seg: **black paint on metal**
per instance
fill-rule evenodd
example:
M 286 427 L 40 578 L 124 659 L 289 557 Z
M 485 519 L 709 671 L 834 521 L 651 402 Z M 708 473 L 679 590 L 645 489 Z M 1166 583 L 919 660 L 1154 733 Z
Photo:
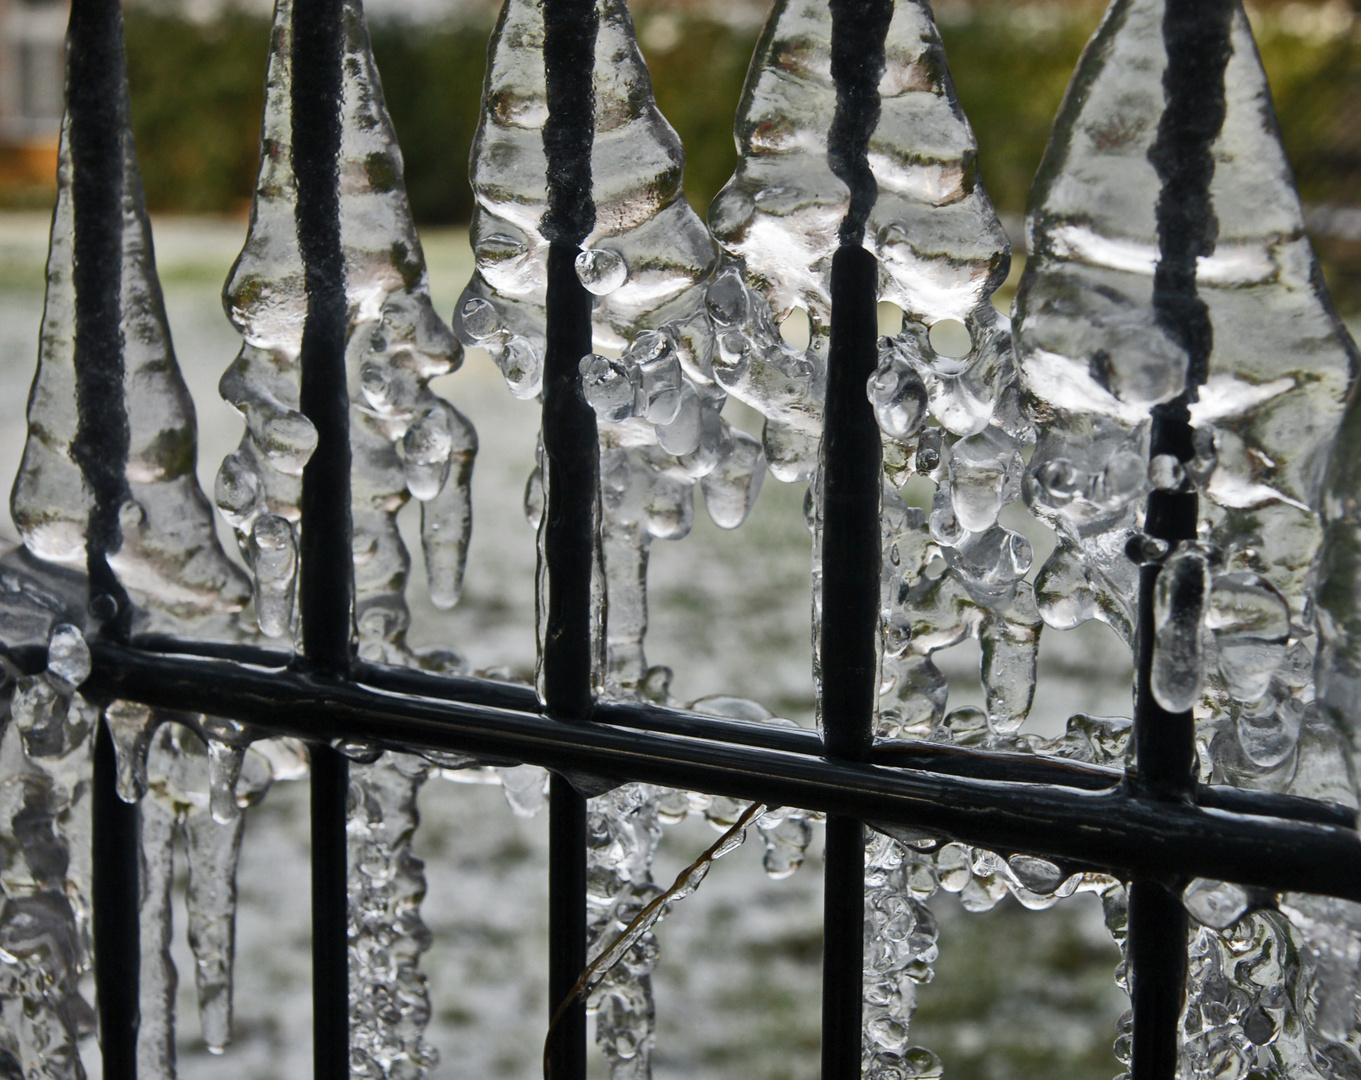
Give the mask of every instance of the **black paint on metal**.
M 541 224 L 550 241 L 546 288 L 546 339 L 542 423 L 546 499 L 542 555 L 547 573 L 548 598 L 542 649 L 542 693 L 549 712 L 565 721 L 584 721 L 590 716 L 596 667 L 592 580 L 597 555 L 599 450 L 595 416 L 580 390 L 578 364 L 592 348 L 592 300 L 574 271 L 580 245 L 595 223 L 591 168 L 594 133 L 594 52 L 599 20 L 594 0 L 543 0 L 544 56 L 548 115 L 542 135 L 547 164 L 548 209 Z M 553 1017 L 586 966 L 585 798 L 560 776 L 554 776 L 550 790 L 550 900 L 549 1015 Z M 586 1080 L 586 1029 L 584 1001 L 566 1007 L 550 1037 L 545 1059 L 552 1080 Z
M 573 990 L 586 965 L 587 947 L 585 898 L 586 894 L 586 799 L 561 775 L 553 774 L 550 781 L 549 969 L 549 995 L 550 1017 Z M 544 1080 L 585 1077 L 587 1033 L 584 1001 L 565 1008 L 551 1036 L 547 1055 L 548 1073 Z
M 1187 944 L 1187 915 L 1180 898 L 1181 886 L 1140 878 L 1129 885 L 1127 954 L 1130 977 L 1130 996 L 1134 1016 L 1131 1076 L 1172 1080 L 1177 1076 L 1178 1037 L 1188 963 Z
M 271 731 L 314 741 L 344 738 L 383 742 L 390 746 L 508 757 L 566 772 L 609 776 L 909 826 L 1004 853 L 1025 852 L 1063 861 L 1105 867 L 1120 878 L 1199 876 L 1275 890 L 1306 891 L 1361 901 L 1361 843 L 1354 828 L 1238 813 L 1144 796 L 1125 787 L 1102 791 L 1064 785 L 976 778 L 919 768 L 899 769 L 825 760 L 812 755 L 592 723 L 564 723 L 543 715 L 393 693 L 291 670 L 282 671 L 183 656 L 153 656 L 109 642 L 95 642 L 89 693 L 242 720 Z
M 824 743 L 829 759 L 862 762 L 868 759 L 872 742 L 876 681 L 876 648 L 880 579 L 880 491 L 882 473 L 879 431 L 867 393 L 867 383 L 875 370 L 877 356 L 876 259 L 857 244 L 843 242 L 833 258 L 831 330 L 822 459 L 822 627 L 820 643 L 821 699 Z M 826 838 L 822 1012 L 822 1080 L 857 1080 L 860 1073 L 863 988 L 864 828 L 858 819 L 828 818 Z M 853 104 L 845 107 L 839 87 L 837 118 L 847 122 L 858 117 Z M 863 164 L 866 134 L 841 140 L 856 148 Z M 877 116 L 877 77 L 871 63 L 873 112 Z M 834 5 L 833 42 L 834 74 L 839 41 Z M 878 45 L 882 69 L 883 36 Z
M 1165 6 L 1162 30 L 1167 57 L 1163 78 L 1165 107 L 1149 158 L 1162 182 L 1156 207 L 1160 259 L 1154 273 L 1153 305 L 1158 325 L 1187 355 L 1186 388 L 1179 397 L 1153 410 L 1149 453 L 1190 461 L 1196 452 L 1189 408 L 1207 377 L 1213 337 L 1208 308 L 1196 289 L 1197 259 L 1213 253 L 1218 229 L 1210 189 L 1215 167 L 1211 151 L 1226 114 L 1224 76 L 1231 49 L 1229 31 L 1236 4 L 1231 0 L 1210 0 L 1193 4 L 1170 2 Z M 1185 997 L 1188 919 L 1179 897 L 1185 880 L 1168 869 L 1155 880 L 1137 879 L 1130 884 L 1128 954 L 1133 1014 L 1131 1080 L 1172 1080 L 1176 1073 L 1179 1020 Z M 1190 710 L 1174 713 L 1162 708 L 1152 696 L 1151 677 L 1154 649 L 1154 594 L 1161 567 L 1153 563 L 1141 566 L 1135 655 L 1136 679 L 1134 729 L 1137 771 L 1131 779 L 1137 790 L 1157 800 L 1192 800 L 1195 788 L 1194 718 Z M 1198 499 L 1192 490 L 1151 492 L 1144 527 L 1148 536 L 1174 544 L 1197 537 Z
M 348 390 L 344 357 L 348 318 L 340 224 L 339 161 L 341 146 L 342 58 L 345 27 L 344 5 L 337 0 L 295 0 L 292 16 L 292 162 L 298 190 L 295 213 L 308 305 L 300 352 L 300 409 L 317 430 L 317 445 L 303 472 L 301 497 L 299 599 L 303 645 L 302 666 L 327 679 L 347 676 L 352 652 L 353 577 Z M 346 838 L 347 760 L 324 742 L 311 747 L 311 797 L 313 949 L 314 1080 L 345 1080 L 349 1075 L 349 1013 Z
M 346 816 L 349 781 L 347 759 L 325 742 L 313 742 L 309 747 L 310 766 L 311 870 L 313 994 L 314 1080 L 347 1080 L 350 1074 L 347 874 Z
M 877 182 L 868 163 L 868 146 L 880 114 L 879 83 L 885 66 L 885 42 L 893 8 L 892 0 L 831 0 L 831 71 L 838 98 L 828 138 L 828 166 L 849 188 L 849 206 L 839 229 L 840 245 L 832 262 L 830 336 L 821 466 L 822 560 L 820 662 L 823 736 L 829 760 L 868 761 L 872 740 L 877 667 L 876 645 L 879 602 L 881 449 L 878 427 L 867 394 L 867 384 L 877 365 L 877 260 L 861 246 L 868 217 L 877 196 Z M 863 998 L 864 826 L 858 819 L 834 816 L 827 819 L 824 897 L 821 1071 L 822 1080 L 860 1080 Z
M 1122 770 L 1042 755 L 977 750 L 934 743 L 880 740 L 871 750 L 870 761 L 877 765 L 973 779 L 1039 784 L 1095 792 L 1111 792 L 1125 782 Z M 593 721 L 615 727 L 819 757 L 824 743 L 815 731 L 713 716 L 630 701 L 597 701 L 589 714 Z M 385 699 L 401 695 L 526 714 L 543 714 L 543 707 L 530 687 L 479 678 L 438 676 L 403 668 L 357 662 L 351 668 L 356 687 L 382 692 Z M 1307 798 L 1239 788 L 1201 784 L 1194 789 L 1196 805 L 1233 813 L 1355 829 L 1358 815 L 1353 808 Z M 159 658 L 143 649 L 182 656 L 231 660 L 260 669 L 259 674 L 284 673 L 292 654 L 245 645 L 145 637 L 133 640 L 134 650 L 97 648 L 112 666 L 131 661 L 148 673 L 156 667 Z M 0 652 L 23 674 L 36 674 L 45 668 L 46 650 L 42 647 L 23 647 Z M 187 681 L 186 671 L 167 655 L 166 677 L 172 681 Z M 450 733 L 451 743 L 433 748 L 458 749 L 456 729 Z
M 318 670 L 344 675 L 351 659 L 353 585 L 350 482 L 349 401 L 344 358 L 348 318 L 339 212 L 340 109 L 342 88 L 343 5 L 336 0 L 296 0 L 292 15 L 293 53 L 291 101 L 293 166 L 298 192 L 295 212 L 307 295 L 307 312 L 300 351 L 300 409 L 317 430 L 317 446 L 304 469 L 301 502 L 299 603 L 305 662 Z
M 112 737 L 102 720 L 95 733 L 92 802 L 92 845 L 93 939 L 101 1056 L 104 1080 L 135 1080 L 137 1073 L 138 991 L 140 975 L 139 907 L 140 817 L 137 806 L 122 802 L 117 793 L 117 766 Z
M 75 390 L 78 424 L 71 451 L 92 496 L 86 536 L 89 608 L 104 635 L 126 641 L 133 607 L 106 558 L 121 547 L 120 509 L 131 495 L 125 473 L 131 438 L 124 396 L 124 348 L 121 305 L 124 197 L 140 198 L 140 192 L 125 192 L 124 141 L 128 136 L 128 104 L 120 6 L 116 0 L 72 0 L 67 41 L 69 146 L 72 160 L 73 280 L 75 291 Z M 115 751 L 110 734 L 101 720 L 96 724 L 92 792 L 92 866 L 93 936 L 102 1067 L 105 1080 L 136 1080 L 140 958 L 139 912 L 140 822 L 137 807 L 123 803 L 117 794 Z
M 131 622 L 131 602 L 106 560 L 121 547 L 120 509 L 131 496 L 125 473 L 131 439 L 124 395 L 124 348 L 121 305 L 123 238 L 123 201 L 126 194 L 140 199 L 140 192 L 125 192 L 124 139 L 130 138 L 121 12 L 117 0 L 75 0 L 71 8 L 68 38 L 68 106 L 74 228 L 72 276 L 75 290 L 75 387 L 78 421 L 71 452 L 92 494 L 87 533 L 87 564 L 92 614 L 103 623 L 103 632 L 125 641 Z

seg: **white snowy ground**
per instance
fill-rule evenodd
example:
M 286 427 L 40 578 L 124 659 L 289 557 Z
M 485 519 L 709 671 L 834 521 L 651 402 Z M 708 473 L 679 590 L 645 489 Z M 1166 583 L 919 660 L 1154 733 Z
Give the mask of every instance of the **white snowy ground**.
M 533 1077 L 538 1072 L 546 1004 L 546 820 L 513 818 L 496 788 L 434 781 L 424 789 L 416 849 L 425 860 L 430 892 L 422 909 L 435 941 L 425 960 L 434 1008 L 429 1036 L 441 1052 L 437 1078 Z M 817 1076 L 821 902 L 819 843 L 802 871 L 779 883 L 764 878 L 757 843 L 728 857 L 660 929 L 663 959 L 654 980 L 660 1025 L 654 1071 L 659 1079 L 780 1080 Z M 966 915 L 951 895 L 933 902 L 943 927 L 936 980 L 922 991 L 912 1040 L 941 1054 L 949 1076 L 963 1078 L 1107 1078 L 1120 1070 L 1110 1050 L 1116 1018 L 1128 1005 L 1111 978 L 1118 956 L 1102 926 L 1098 903 L 1082 896 L 1044 913 L 1025 912 L 1009 900 L 987 915 Z M 812 722 L 807 587 L 808 539 L 800 514 L 803 492 L 768 480 L 752 519 L 734 534 L 721 532 L 698 510 L 691 538 L 653 546 L 649 659 L 675 668 L 674 693 L 687 701 L 717 691 L 751 697 L 802 723 Z M 235 1043 L 222 1058 L 210 1056 L 197 1034 L 189 950 L 179 941 L 181 1075 L 192 1080 L 295 1080 L 310 1074 L 309 920 L 306 785 L 281 783 L 249 817 L 240 872 Z M 482 442 L 474 479 L 475 524 L 464 599 L 452 615 L 416 601 L 413 642 L 457 647 L 478 667 L 504 666 L 526 675 L 533 665 L 533 537 L 519 508 L 538 426 L 535 408 L 512 398 L 487 356 L 477 353 L 436 388 L 473 419 Z M 219 290 L 244 235 L 244 222 L 171 218 L 156 221 L 157 252 L 178 356 L 200 412 L 200 480 L 210 493 L 216 466 L 241 436 L 240 419 L 217 397 L 216 382 L 240 344 L 221 312 Z M 25 401 L 36 351 L 47 221 L 39 215 L 0 215 L 0 484 L 14 475 L 23 442 Z M 1097 625 L 1088 632 L 1048 636 L 1041 650 L 1040 694 L 1027 729 L 1052 736 L 1072 712 L 1129 715 L 1129 660 L 1112 634 Z M 447 318 L 471 268 L 465 232 L 430 233 L 426 249 L 436 308 Z M 668 882 L 715 834 L 689 821 L 667 831 L 656 877 Z M 956 705 L 979 702 L 976 646 L 961 646 L 944 658 Z M 730 403 L 734 420 L 756 432 L 753 415 Z

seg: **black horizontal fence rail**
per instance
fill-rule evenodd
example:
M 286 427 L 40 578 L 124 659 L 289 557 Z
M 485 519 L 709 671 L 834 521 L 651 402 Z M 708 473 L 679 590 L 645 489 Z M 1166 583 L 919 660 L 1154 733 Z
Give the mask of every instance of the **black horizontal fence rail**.
M 302 348 L 301 408 L 318 430 L 318 447 L 304 473 L 301 515 L 301 655 L 255 647 L 128 636 L 130 607 L 104 556 L 116 548 L 127 418 L 107 403 L 121 400 L 117 282 L 121 188 L 121 24 L 117 0 L 73 0 L 69 100 L 75 184 L 76 356 L 81 399 L 78 450 L 94 500 L 88 545 L 91 610 L 103 628 L 91 641 L 93 671 L 81 691 L 100 704 L 118 698 L 181 714 L 207 713 L 247 723 L 257 734 L 298 736 L 311 746 L 312 780 L 315 1076 L 340 1080 L 349 1074 L 346 861 L 347 759 L 332 747 L 340 739 L 407 751 L 453 751 L 551 769 L 549 1015 L 566 1000 L 586 962 L 586 805 L 579 778 L 639 781 L 827 814 L 822 1068 L 824 1080 L 853 1080 L 861 1070 L 864 827 L 871 824 L 1054 861 L 1066 872 L 1106 872 L 1129 883 L 1134 1080 L 1171 1080 L 1176 1070 L 1176 1027 L 1184 999 L 1188 927 L 1179 892 L 1195 876 L 1232 881 L 1260 892 L 1308 891 L 1361 902 L 1361 848 L 1354 810 L 1311 800 L 1196 782 L 1191 715 L 1162 711 L 1149 692 L 1156 562 L 1141 567 L 1133 769 L 1126 771 L 1043 756 L 873 739 L 879 570 L 880 437 L 864 388 L 876 362 L 875 259 L 860 243 L 876 189 L 865 154 L 875 126 L 891 0 L 831 0 L 836 108 L 828 159 L 851 193 L 831 274 L 832 314 L 821 488 L 823 531 L 820 659 L 823 733 L 596 697 L 592 596 L 599 531 L 598 431 L 577 379 L 577 361 L 591 350 L 591 302 L 573 263 L 594 223 L 591 166 L 596 9 L 593 0 L 544 0 L 548 208 L 547 335 L 543 405 L 546 505 L 542 539 L 547 585 L 540 695 L 530 688 L 476 678 L 434 676 L 353 658 L 346 317 L 337 174 L 343 26 L 340 0 L 294 0 L 292 116 L 297 225 L 309 301 Z M 1191 457 L 1188 411 L 1211 348 L 1205 306 L 1196 295 L 1195 258 L 1214 248 L 1210 148 L 1223 122 L 1229 0 L 1168 3 L 1166 110 L 1156 145 L 1160 258 L 1153 297 L 1160 324 L 1189 354 L 1187 393 L 1155 416 L 1151 453 Z M 136 1078 L 138 811 L 116 799 L 112 745 L 101 727 L 95 755 L 95 953 L 105 1080 Z M 585 1080 L 586 1007 L 579 1002 L 563 1011 L 545 1056 L 552 1080 Z M 1194 539 L 1198 510 L 1194 493 L 1153 492 L 1145 531 L 1157 541 Z M 45 666 L 45 650 L 0 648 L 10 667 L 35 674 Z

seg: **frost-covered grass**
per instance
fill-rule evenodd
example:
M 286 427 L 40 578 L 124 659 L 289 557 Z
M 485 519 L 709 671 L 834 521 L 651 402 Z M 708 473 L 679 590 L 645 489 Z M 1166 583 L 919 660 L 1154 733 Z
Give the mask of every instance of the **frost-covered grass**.
M 536 1076 L 546 1013 L 546 819 L 514 819 L 496 788 L 432 780 L 424 792 L 416 850 L 426 860 L 429 891 L 423 910 L 435 940 L 426 960 L 432 999 L 431 1039 L 442 1053 L 436 1076 L 472 1080 Z M 655 979 L 660 1029 L 655 1071 L 660 1080 L 810 1080 L 818 1074 L 821 848 L 816 842 L 807 866 L 782 883 L 765 879 L 755 844 L 727 858 L 659 930 L 663 959 Z M 1127 1005 L 1112 981 L 1117 957 L 1092 897 L 1080 897 L 1043 914 L 1024 911 L 1009 900 L 987 915 L 967 915 L 950 895 L 933 902 L 942 926 L 935 982 L 921 989 L 913 1039 L 941 1054 L 950 1077 L 1001 1080 L 1044 1077 L 1103 1080 L 1119 1070 L 1110 1049 L 1116 1017 Z M 691 537 L 653 548 L 651 659 L 675 668 L 674 692 L 684 700 L 721 691 L 752 696 L 801 723 L 811 719 L 807 535 L 802 522 L 803 491 L 768 481 L 752 519 L 734 534 L 716 529 L 699 509 Z M 192 962 L 179 932 L 181 1075 L 192 1080 L 288 1080 L 310 1074 L 310 981 L 306 785 L 280 784 L 249 817 L 240 874 L 236 1043 L 223 1058 L 206 1053 L 193 1016 Z M 471 355 L 464 369 L 437 387 L 474 419 L 483 445 L 474 478 L 475 525 L 464 601 L 449 616 L 417 601 L 414 640 L 459 648 L 479 667 L 498 665 L 525 676 L 533 665 L 533 537 L 519 506 L 538 426 L 534 406 L 513 399 L 485 355 Z M 209 492 L 216 466 L 240 436 L 240 419 L 216 397 L 216 382 L 240 343 L 221 314 L 217 292 L 245 232 L 241 220 L 158 219 L 157 250 L 179 358 L 200 411 L 200 479 Z M 36 353 L 46 222 L 39 214 L 0 217 L 0 476 L 13 476 L 23 444 L 23 407 Z M 1128 659 L 1109 633 L 1099 628 L 1046 641 L 1033 729 L 1053 734 L 1071 712 L 1128 713 Z M 448 229 L 425 237 L 436 308 L 447 317 L 470 270 L 465 233 Z M 690 822 L 668 829 L 659 857 L 658 880 L 667 880 L 715 837 L 705 824 Z M 960 646 L 945 656 L 957 705 L 977 701 L 977 648 Z M 751 414 L 733 405 L 734 420 L 754 429 Z

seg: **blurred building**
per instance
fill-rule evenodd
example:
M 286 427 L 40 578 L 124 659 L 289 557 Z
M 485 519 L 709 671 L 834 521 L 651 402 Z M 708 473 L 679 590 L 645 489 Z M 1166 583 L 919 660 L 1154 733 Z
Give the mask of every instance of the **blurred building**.
M 8 203 L 23 202 L 30 191 L 37 198 L 45 198 L 55 183 L 57 148 L 63 105 L 64 67 L 64 40 L 70 0 L 0 0 L 0 199 Z

